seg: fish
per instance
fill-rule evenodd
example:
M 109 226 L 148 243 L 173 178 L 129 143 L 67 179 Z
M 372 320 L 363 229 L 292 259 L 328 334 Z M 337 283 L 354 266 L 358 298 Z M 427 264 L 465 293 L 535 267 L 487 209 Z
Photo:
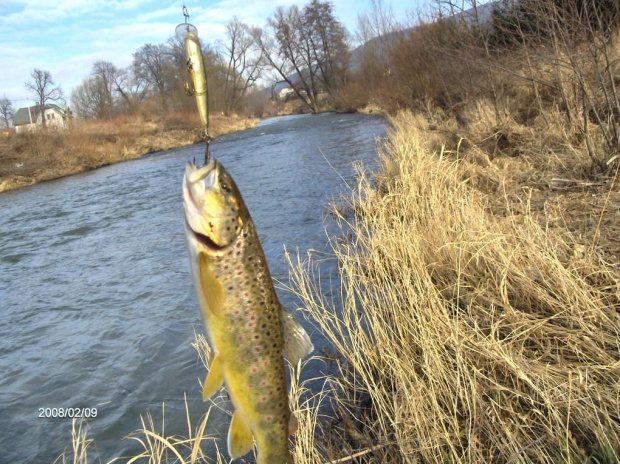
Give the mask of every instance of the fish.
M 249 453 L 255 441 L 257 451 L 256 464 L 283 464 L 294 463 L 288 447 L 288 435 L 297 430 L 297 421 L 289 407 L 283 352 L 293 366 L 313 351 L 314 347 L 306 331 L 279 302 L 255 226 L 240 192 L 232 177 L 217 160 L 212 160 L 201 168 L 192 163 L 187 163 L 183 181 L 183 203 L 186 236 L 194 283 L 205 328 L 213 354 L 209 362 L 209 371 L 203 385 L 202 397 L 206 401 L 224 385 L 234 408 L 227 439 L 229 456 L 234 459 Z

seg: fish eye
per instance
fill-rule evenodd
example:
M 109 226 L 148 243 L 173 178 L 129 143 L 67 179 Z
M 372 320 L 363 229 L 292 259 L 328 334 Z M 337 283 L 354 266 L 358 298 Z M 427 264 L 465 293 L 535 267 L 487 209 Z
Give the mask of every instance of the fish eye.
M 229 189 L 229 187 L 227 183 L 223 181 L 220 184 L 221 189 L 225 191 L 228 191 Z

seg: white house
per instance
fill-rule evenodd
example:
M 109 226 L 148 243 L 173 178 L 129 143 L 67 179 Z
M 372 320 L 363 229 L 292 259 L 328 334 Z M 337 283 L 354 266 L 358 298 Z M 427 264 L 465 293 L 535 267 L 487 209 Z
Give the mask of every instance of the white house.
M 287 87 L 279 91 L 278 96 L 279 100 L 289 101 L 287 100 L 291 98 L 292 98 L 296 95 L 293 89 L 289 87 Z
M 52 104 L 46 104 L 41 112 L 41 105 L 36 105 L 18 109 L 13 118 L 13 123 L 17 133 L 33 130 L 42 126 L 44 117 L 47 128 L 61 129 L 66 128 L 67 122 L 67 113 L 63 109 L 56 105 Z

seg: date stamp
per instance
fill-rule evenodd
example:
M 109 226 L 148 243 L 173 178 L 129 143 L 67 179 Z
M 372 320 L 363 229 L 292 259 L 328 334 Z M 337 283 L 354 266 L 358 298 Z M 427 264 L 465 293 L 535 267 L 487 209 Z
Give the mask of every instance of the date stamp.
M 71 407 L 67 408 L 61 407 L 53 407 L 51 408 L 38 408 L 38 417 L 41 418 L 96 418 L 98 413 L 97 408 L 79 407 Z

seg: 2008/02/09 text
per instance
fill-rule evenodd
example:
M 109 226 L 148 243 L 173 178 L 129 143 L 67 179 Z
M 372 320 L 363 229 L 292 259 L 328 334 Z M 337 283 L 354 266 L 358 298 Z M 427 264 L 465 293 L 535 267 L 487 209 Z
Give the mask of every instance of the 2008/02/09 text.
M 92 418 L 97 417 L 98 412 L 96 408 L 90 408 L 86 407 L 82 408 L 79 407 L 75 408 L 52 408 L 38 408 L 38 418 Z

